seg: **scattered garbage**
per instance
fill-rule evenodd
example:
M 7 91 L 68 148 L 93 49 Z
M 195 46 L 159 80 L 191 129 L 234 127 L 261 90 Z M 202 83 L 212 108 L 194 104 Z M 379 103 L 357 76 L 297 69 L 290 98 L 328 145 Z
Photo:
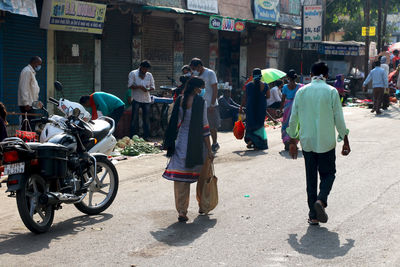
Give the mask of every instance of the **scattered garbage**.
M 246 198 L 249 198 L 251 196 L 247 194 L 243 196 Z

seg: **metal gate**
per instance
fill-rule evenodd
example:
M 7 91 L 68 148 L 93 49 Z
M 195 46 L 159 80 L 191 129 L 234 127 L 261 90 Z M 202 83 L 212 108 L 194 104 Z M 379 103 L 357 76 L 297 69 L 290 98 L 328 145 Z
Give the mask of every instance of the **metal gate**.
M 143 59 L 146 59 L 150 61 L 152 65 L 150 72 L 152 73 L 155 80 L 156 89 L 163 85 L 171 85 L 171 81 L 166 77 L 173 77 L 174 73 L 174 36 L 175 20 L 166 18 L 148 16 L 144 19 L 143 42 L 142 48 L 143 52 Z
M 55 40 L 56 48 L 56 80 L 60 81 L 63 85 L 65 98 L 71 101 L 79 101 L 80 96 L 93 93 L 94 89 L 94 37 L 92 34 L 68 32 L 58 31 L 60 32 L 56 32 Z M 55 96 L 60 97 L 58 93 Z
M 107 11 L 105 26 L 103 32 L 102 45 L 102 73 L 101 77 L 102 83 L 102 91 L 108 92 L 117 96 L 123 99 L 127 89 L 128 79 L 128 75 L 132 68 L 132 52 L 131 48 L 132 38 L 132 30 L 131 15 L 129 14 L 124 15 L 118 10 Z
M 209 29 L 209 24 L 202 24 L 195 22 L 188 22 L 185 24 L 184 43 L 184 59 L 185 64 L 188 64 L 192 58 L 196 57 L 201 59 L 204 65 L 207 67 L 209 66 L 209 46 L 210 42 Z
M 40 19 L 36 18 L 13 14 L 5 12 L 5 22 L 0 27 L 3 27 L 3 40 L 2 44 L 3 48 L 2 69 L 3 70 L 0 74 L 0 78 L 3 90 L 2 96 L 2 100 L 6 106 L 8 111 L 19 112 L 18 101 L 18 86 L 20 73 L 24 67 L 28 65 L 32 56 L 40 56 L 43 61 L 42 69 L 38 72 L 36 76 L 40 89 L 40 100 L 46 104 L 47 88 L 46 68 L 47 54 L 47 34 L 45 30 L 40 29 Z M 8 120 L 10 124 L 18 124 L 19 121 L 17 116 L 9 116 Z M 40 15 L 41 5 L 38 2 L 38 12 Z

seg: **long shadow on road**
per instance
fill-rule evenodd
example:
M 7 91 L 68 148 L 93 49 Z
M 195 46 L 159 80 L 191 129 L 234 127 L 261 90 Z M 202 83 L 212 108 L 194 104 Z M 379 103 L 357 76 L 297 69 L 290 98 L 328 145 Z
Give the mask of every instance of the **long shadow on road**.
M 339 237 L 338 233 L 332 232 L 327 229 L 328 228 L 322 227 L 310 226 L 307 230 L 306 234 L 298 240 L 297 234 L 290 234 L 289 237 L 288 242 L 291 247 L 298 252 L 302 254 L 309 255 L 319 259 L 332 259 L 337 257 L 341 257 L 347 254 L 354 246 L 355 240 L 351 239 L 346 239 L 347 243 L 342 245 L 340 243 Z
M 152 236 L 158 241 L 166 244 L 172 246 L 184 246 L 189 244 L 199 238 L 211 228 L 212 228 L 216 225 L 217 221 L 216 219 L 211 219 L 207 216 L 199 216 L 191 223 L 186 223 L 188 224 L 178 222 L 171 225 L 164 229 L 155 232 L 151 232 Z
M 0 254 L 26 255 L 40 251 L 44 249 L 48 249 L 51 242 L 58 239 L 63 236 L 77 234 L 83 231 L 88 227 L 105 221 L 114 217 L 110 214 L 101 214 L 94 216 L 88 216 L 86 215 L 72 218 L 56 224 L 51 227 L 49 232 L 39 235 L 31 233 L 13 233 L 0 235 Z

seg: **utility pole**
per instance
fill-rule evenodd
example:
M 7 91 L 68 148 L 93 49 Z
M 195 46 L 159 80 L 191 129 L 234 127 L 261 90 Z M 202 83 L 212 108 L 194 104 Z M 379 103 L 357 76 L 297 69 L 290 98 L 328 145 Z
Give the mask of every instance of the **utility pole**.
M 382 38 L 381 43 L 382 41 L 381 48 L 383 49 L 385 45 L 386 38 L 387 23 L 388 9 L 390 0 L 385 0 L 384 10 L 383 25 L 382 34 Z
M 365 10 L 364 8 L 365 14 L 365 19 L 367 30 L 365 46 L 365 60 L 364 64 L 365 72 L 365 76 L 366 78 L 369 72 L 369 53 L 370 39 L 369 35 L 370 19 L 370 0 L 364 0 L 366 1 Z
M 378 23 L 377 28 L 378 28 L 377 32 L 378 36 L 377 45 L 378 55 L 382 50 L 382 16 L 382 0 L 378 0 Z
M 327 7 L 327 0 L 322 0 L 323 21 L 322 28 L 322 41 L 326 41 L 326 32 L 325 28 L 326 24 L 326 15 L 327 9 L 326 11 Z

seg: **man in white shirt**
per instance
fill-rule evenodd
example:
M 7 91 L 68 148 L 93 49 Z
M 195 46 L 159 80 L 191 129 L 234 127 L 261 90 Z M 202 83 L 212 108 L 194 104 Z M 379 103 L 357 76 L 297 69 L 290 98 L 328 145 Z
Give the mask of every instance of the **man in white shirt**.
M 32 103 L 35 101 L 38 101 L 39 97 L 40 88 L 37 81 L 35 76 L 37 72 L 41 69 L 42 63 L 42 59 L 37 56 L 31 58 L 29 64 L 21 71 L 19 79 L 18 92 L 18 105 L 22 113 L 35 113 L 32 107 Z M 35 125 L 31 121 L 34 117 L 32 116 L 28 116 L 28 120 L 30 121 L 31 127 L 33 130 Z
M 217 79 L 216 75 L 214 71 L 205 67 L 202 62 L 200 58 L 193 58 L 191 61 L 190 66 L 193 76 L 197 76 L 205 81 L 205 93 L 203 97 L 206 102 L 208 110 L 208 120 L 210 128 L 211 135 L 213 142 L 212 146 L 212 150 L 215 154 L 219 149 L 220 147 L 217 141 L 217 132 L 220 125 L 220 116 L 218 108 L 218 104 L 217 95 L 218 97 Z
M 382 102 L 382 106 L 383 110 L 387 110 L 390 105 L 390 92 L 389 88 L 385 88 L 384 94 Z M 383 68 L 385 71 L 387 76 L 389 76 L 389 71 L 390 69 L 388 64 L 386 64 L 387 60 L 386 56 L 380 56 L 381 68 Z
M 275 87 L 272 88 L 270 92 L 270 98 L 267 99 L 267 107 L 273 109 L 280 109 L 281 105 L 282 97 L 282 93 L 281 91 L 283 87 L 283 83 L 281 80 L 277 80 L 275 83 Z
M 150 110 L 151 100 L 150 91 L 155 90 L 155 83 L 152 74 L 148 71 L 151 67 L 150 62 L 144 59 L 141 63 L 139 68 L 129 73 L 128 88 L 132 89 L 131 100 L 132 108 L 131 135 L 138 135 L 139 129 L 139 109 L 142 108 L 143 134 L 143 138 L 146 139 L 150 137 Z

